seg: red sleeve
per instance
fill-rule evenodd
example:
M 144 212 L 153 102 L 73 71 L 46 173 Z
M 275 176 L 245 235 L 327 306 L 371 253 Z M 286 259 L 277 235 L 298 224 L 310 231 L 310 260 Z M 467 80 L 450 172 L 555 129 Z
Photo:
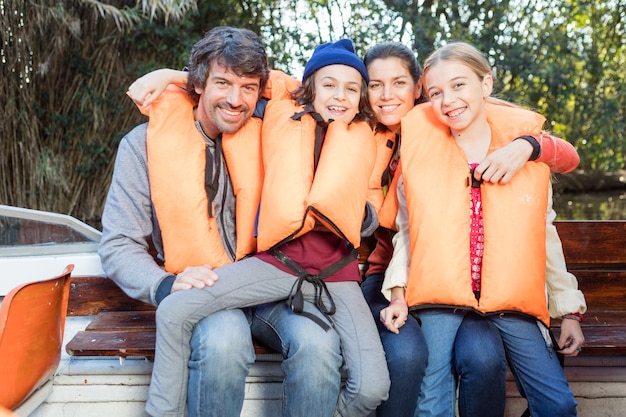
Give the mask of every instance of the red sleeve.
M 546 163 L 553 172 L 564 174 L 572 171 L 578 166 L 580 159 L 575 147 L 570 143 L 560 138 L 547 134 L 543 134 L 536 138 L 541 146 L 541 154 L 536 161 Z

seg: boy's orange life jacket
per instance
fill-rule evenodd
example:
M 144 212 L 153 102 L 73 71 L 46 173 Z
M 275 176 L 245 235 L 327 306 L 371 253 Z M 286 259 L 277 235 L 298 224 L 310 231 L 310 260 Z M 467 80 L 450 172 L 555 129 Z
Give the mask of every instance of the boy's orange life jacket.
M 262 97 L 268 99 L 289 99 L 291 92 L 297 89 L 301 83 L 294 78 L 278 70 L 271 70 L 269 78 L 265 87 L 262 93 Z
M 413 109 L 402 121 L 403 138 L 401 145 L 404 183 L 409 217 L 410 243 L 410 268 L 406 294 L 407 303 L 412 307 L 445 306 L 468 307 L 482 313 L 514 311 L 530 315 L 549 325 L 549 316 L 545 291 L 546 250 L 545 235 L 547 204 L 549 185 L 549 169 L 544 163 L 529 162 L 507 185 L 483 183 L 481 187 L 484 222 L 484 251 L 480 299 L 477 300 L 472 290 L 470 264 L 470 211 L 469 198 L 471 182 L 467 160 L 446 126 L 437 119 L 430 104 L 426 103 Z M 538 134 L 545 119 L 538 114 L 519 108 L 499 106 L 497 114 L 489 113 L 488 120 L 492 128 L 491 151 L 504 145 L 522 133 Z
M 209 265 L 215 268 L 233 261 L 224 248 L 215 217 L 209 217 L 209 203 L 205 187 L 205 151 L 207 146 L 203 136 L 196 126 L 193 111 L 195 104 L 184 90 L 171 85 L 149 108 L 139 108 L 150 117 L 147 134 L 147 155 L 151 197 L 161 229 L 164 248 L 166 271 L 179 274 L 187 266 Z M 254 236 L 255 217 L 260 199 L 263 171 L 260 146 L 261 120 L 253 117 L 236 134 L 222 134 L 223 153 L 236 198 L 236 234 L 237 238 L 235 259 L 239 259 L 256 251 L 256 240 Z
M 317 166 L 314 168 L 314 153 L 316 122 L 308 112 L 297 120 L 291 119 L 294 114 L 303 111 L 303 107 L 295 104 L 292 100 L 273 100 L 268 104 L 264 118 L 262 134 L 263 161 L 265 174 L 258 226 L 258 251 L 266 250 L 311 231 L 317 221 L 358 248 L 360 241 L 360 231 L 365 210 L 368 183 L 376 156 L 374 135 L 370 126 L 362 122 L 347 124 L 341 121 L 333 121 L 328 127 Z

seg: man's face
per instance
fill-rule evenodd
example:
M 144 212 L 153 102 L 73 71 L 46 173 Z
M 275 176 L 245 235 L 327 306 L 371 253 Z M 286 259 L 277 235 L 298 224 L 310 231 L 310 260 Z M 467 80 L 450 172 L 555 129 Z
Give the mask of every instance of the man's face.
M 204 87 L 196 85 L 195 90 L 200 96 L 195 118 L 200 122 L 205 133 L 211 138 L 215 138 L 221 133 L 233 133 L 239 130 L 252 115 L 259 97 L 260 83 L 261 76 L 250 77 L 239 76 L 226 67 L 217 63 L 213 63 L 209 71 L 209 76 Z

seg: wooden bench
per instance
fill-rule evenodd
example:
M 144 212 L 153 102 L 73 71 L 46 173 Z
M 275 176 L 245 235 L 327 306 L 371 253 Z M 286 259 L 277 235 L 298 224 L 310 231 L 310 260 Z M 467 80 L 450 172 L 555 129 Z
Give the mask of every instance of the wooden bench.
M 626 221 L 558 221 L 556 225 L 563 243 L 568 270 L 577 276 L 580 288 L 584 293 L 589 307 L 582 324 L 586 341 L 582 356 L 611 356 L 626 355 Z M 154 355 L 155 334 L 154 307 L 129 298 L 109 278 L 97 277 L 77 277 L 72 278 L 68 311 L 68 316 L 95 316 L 86 329 L 79 332 L 66 346 L 66 351 L 73 356 L 143 356 L 151 359 Z M 277 353 L 255 341 L 256 354 Z
M 568 270 L 577 277 L 579 285 L 585 296 L 588 310 L 582 323 L 585 340 L 581 357 L 594 356 L 613 356 L 626 355 L 626 221 L 621 220 L 613 221 L 559 221 L 555 223 L 562 241 Z M 558 320 L 553 320 L 554 324 L 558 324 Z
M 71 278 L 68 316 L 95 316 L 84 331 L 80 331 L 67 343 L 66 348 L 67 353 L 74 356 L 113 356 L 118 357 L 143 356 L 152 361 L 154 355 L 156 334 L 155 315 L 155 307 L 128 297 L 110 278 L 93 276 L 79 276 Z M 277 353 L 255 340 L 254 347 L 256 355 Z

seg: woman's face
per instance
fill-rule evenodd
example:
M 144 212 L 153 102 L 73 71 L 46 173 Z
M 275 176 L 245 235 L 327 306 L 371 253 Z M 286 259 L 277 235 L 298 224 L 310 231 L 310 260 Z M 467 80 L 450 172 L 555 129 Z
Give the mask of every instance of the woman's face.
M 362 84 L 362 78 L 360 73 L 355 69 L 349 66 L 338 64 L 323 67 L 316 71 L 314 75 L 315 97 L 313 103 L 313 107 L 317 113 L 321 115 L 325 121 L 334 120 L 341 120 L 350 123 L 359 111 L 359 106 Z
M 400 58 L 391 57 L 374 59 L 367 68 L 369 77 L 368 92 L 370 103 L 377 120 L 395 133 L 400 133 L 400 119 L 414 107 L 415 100 L 421 96 L 421 85 L 413 79 L 408 69 Z

